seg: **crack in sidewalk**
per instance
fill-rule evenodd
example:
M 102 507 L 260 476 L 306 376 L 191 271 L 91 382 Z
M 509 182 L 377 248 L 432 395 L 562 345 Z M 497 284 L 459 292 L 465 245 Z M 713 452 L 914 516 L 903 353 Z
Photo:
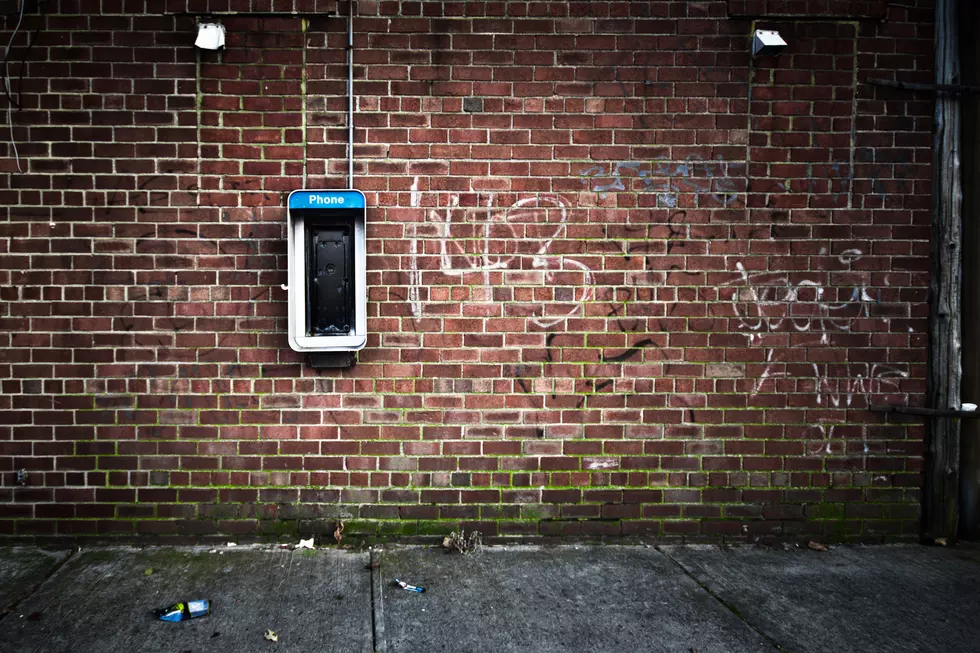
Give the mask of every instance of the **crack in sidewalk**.
M 737 618 L 758 634 L 776 650 L 782 653 L 787 653 L 787 649 L 783 647 L 773 638 L 742 615 L 736 606 L 727 601 L 714 591 L 698 578 L 688 569 L 659 546 L 655 546 L 655 549 L 680 569 L 684 574 L 690 578 L 703 590 L 733 614 Z
M 371 612 L 372 624 L 373 647 L 374 653 L 386 653 L 387 649 L 385 637 L 383 602 L 383 583 L 381 570 L 382 558 L 381 553 L 373 547 L 370 553 L 371 583 L 371 600 L 372 608 Z
M 26 589 L 20 596 L 15 598 L 9 603 L 0 609 L 0 620 L 3 620 L 7 615 L 16 611 L 18 606 L 36 593 L 42 585 L 54 576 L 73 557 L 77 550 L 73 548 L 68 550 L 67 554 L 61 561 L 57 562 L 43 578 Z

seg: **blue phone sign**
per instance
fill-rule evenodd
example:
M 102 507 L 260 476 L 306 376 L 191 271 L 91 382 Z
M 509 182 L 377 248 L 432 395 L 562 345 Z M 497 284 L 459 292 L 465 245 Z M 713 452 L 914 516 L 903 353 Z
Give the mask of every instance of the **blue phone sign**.
M 294 191 L 289 198 L 289 209 L 314 209 L 321 208 L 356 209 L 365 207 L 364 197 L 360 192 L 344 191 Z

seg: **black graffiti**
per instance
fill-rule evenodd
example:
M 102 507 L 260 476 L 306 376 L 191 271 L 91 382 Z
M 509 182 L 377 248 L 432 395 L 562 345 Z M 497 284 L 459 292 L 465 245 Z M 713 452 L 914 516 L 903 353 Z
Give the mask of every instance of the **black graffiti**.
M 620 362 L 632 359 L 640 353 L 645 348 L 655 343 L 651 338 L 646 338 L 641 340 L 627 350 L 627 351 L 615 356 L 602 356 L 602 362 Z
M 163 177 L 160 175 L 155 175 L 148 178 L 143 182 L 136 187 L 140 190 L 144 190 L 149 184 L 158 179 Z
M 628 88 L 625 83 L 621 78 L 619 67 L 617 66 L 614 70 L 615 81 L 619 87 L 624 98 L 629 98 L 633 95 Z M 643 130 L 649 130 L 651 129 L 646 112 L 638 112 L 637 117 Z M 632 57 L 628 52 L 627 56 Z M 646 80 L 643 85 L 646 86 Z
M 611 308 L 606 317 L 617 317 L 617 325 L 622 333 L 632 332 L 637 330 L 640 323 L 640 319 L 634 319 L 631 327 L 625 326 L 623 321 L 619 316 L 625 317 L 625 313 L 630 302 L 634 299 L 635 295 L 633 288 L 628 287 L 620 289 L 625 292 L 626 297 L 622 302 L 610 303 Z M 619 289 L 613 289 L 614 300 Z
M 685 228 L 679 226 L 674 223 L 675 219 L 686 219 L 687 215 L 687 211 L 679 211 L 670 215 L 667 222 L 668 226 L 668 239 L 666 253 L 670 254 L 673 249 L 677 244 L 677 241 L 673 238 L 683 236 L 685 233 Z
M 531 392 L 531 388 L 528 384 L 528 380 L 527 376 L 534 370 L 529 366 L 521 364 L 516 366 L 514 374 L 518 384 L 526 395 Z
M 271 293 L 271 287 L 268 287 L 251 296 L 250 297 L 250 301 L 256 301 Z
M 546 341 L 546 359 L 548 363 L 555 362 L 553 357 L 551 348 L 554 340 L 559 334 L 552 333 L 547 336 Z

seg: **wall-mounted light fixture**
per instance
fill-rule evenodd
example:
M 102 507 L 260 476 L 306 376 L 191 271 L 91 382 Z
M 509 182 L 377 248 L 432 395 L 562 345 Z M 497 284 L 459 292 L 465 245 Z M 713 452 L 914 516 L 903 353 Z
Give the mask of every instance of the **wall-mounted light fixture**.
M 217 50 L 225 45 L 225 27 L 219 23 L 202 23 L 198 25 L 198 31 L 197 38 L 195 42 L 196 47 L 207 50 Z
M 782 38 L 777 30 L 756 30 L 754 34 L 752 46 L 752 52 L 753 56 L 774 56 L 779 54 L 786 48 L 787 44 Z

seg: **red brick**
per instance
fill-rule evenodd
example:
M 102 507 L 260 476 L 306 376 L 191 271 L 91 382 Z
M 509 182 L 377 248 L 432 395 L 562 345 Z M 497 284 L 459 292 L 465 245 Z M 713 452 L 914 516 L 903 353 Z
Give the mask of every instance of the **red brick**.
M 51 80 L 18 115 L 23 175 L 7 165 L 0 235 L 1 334 L 0 459 L 6 488 L 16 469 L 28 469 L 31 485 L 0 496 L 0 534 L 201 536 L 270 533 L 269 520 L 347 511 L 363 520 L 421 520 L 508 535 L 634 535 L 735 539 L 772 532 L 759 514 L 802 532 L 907 536 L 917 525 L 924 433 L 921 425 L 882 423 L 865 410 L 871 403 L 922 403 L 929 244 L 931 114 L 928 102 L 852 84 L 870 74 L 900 79 L 931 67 L 931 24 L 913 12 L 890 11 L 888 23 L 846 21 L 883 16 L 884 2 L 729 0 L 705 15 L 666 3 L 376 3 L 359 21 L 355 184 L 368 195 L 369 342 L 352 371 L 311 371 L 285 342 L 284 194 L 298 187 L 344 186 L 347 98 L 340 36 L 286 17 L 229 17 L 229 47 L 222 61 L 188 61 L 183 28 L 157 15 L 42 15 L 45 34 L 137 34 L 110 48 L 95 35 L 90 45 L 44 48 L 31 63 L 32 76 Z M 784 30 L 788 52 L 749 65 L 745 30 L 716 12 Z M 823 523 L 800 506 L 845 505 L 843 517 Z M 303 0 L 303 12 L 329 11 L 337 3 Z

